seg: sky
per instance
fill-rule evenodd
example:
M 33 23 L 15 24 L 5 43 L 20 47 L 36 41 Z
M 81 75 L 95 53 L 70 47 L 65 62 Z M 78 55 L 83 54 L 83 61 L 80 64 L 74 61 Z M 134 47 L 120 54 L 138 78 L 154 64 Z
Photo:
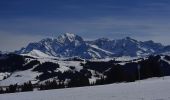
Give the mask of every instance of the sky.
M 86 39 L 95 39 L 99 38 L 104 37 L 112 39 L 116 39 L 123 38 L 129 36 L 133 38 L 141 41 L 152 40 L 166 45 L 170 44 L 170 0 L 0 0 L 0 51 L 8 51 L 19 50 L 20 48 L 25 46 L 29 43 L 38 41 L 44 38 L 51 37 L 55 38 L 59 35 L 67 32 L 76 34 L 81 36 Z

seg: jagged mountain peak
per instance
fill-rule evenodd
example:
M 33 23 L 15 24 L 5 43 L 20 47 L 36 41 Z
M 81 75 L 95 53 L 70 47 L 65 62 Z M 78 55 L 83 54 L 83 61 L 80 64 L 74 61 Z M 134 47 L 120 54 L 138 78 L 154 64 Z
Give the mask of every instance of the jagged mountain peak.
M 76 34 L 72 33 L 65 33 L 64 36 L 71 38 L 73 38 L 77 36 Z
M 57 37 L 57 41 L 61 43 L 68 43 L 76 41 L 83 41 L 83 39 L 79 36 L 75 34 L 71 33 L 67 33 L 60 35 Z
M 132 42 L 136 43 L 140 41 L 136 41 L 138 40 L 132 38 L 128 36 L 129 37 L 121 38 L 123 39 L 118 39 L 118 40 L 126 42 L 129 41 L 127 42 Z
M 110 39 L 106 38 L 100 38 L 95 41 L 110 41 Z

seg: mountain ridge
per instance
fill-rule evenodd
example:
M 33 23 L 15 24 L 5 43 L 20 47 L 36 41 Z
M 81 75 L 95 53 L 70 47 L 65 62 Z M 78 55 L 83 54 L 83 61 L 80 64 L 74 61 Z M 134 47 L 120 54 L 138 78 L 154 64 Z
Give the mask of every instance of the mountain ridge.
M 41 41 L 28 44 L 26 47 L 21 49 L 14 53 L 21 54 L 25 54 L 29 53 L 33 50 L 38 50 L 50 56 L 59 57 L 79 57 L 87 59 L 94 59 L 112 57 L 129 56 L 133 57 L 140 56 L 145 56 L 154 54 L 158 54 L 170 51 L 169 46 L 165 46 L 160 43 L 155 43 L 155 42 L 151 40 L 142 42 L 134 39 L 130 37 L 126 37 L 122 39 L 113 40 L 106 38 L 100 38 L 95 40 L 87 41 L 85 40 L 81 37 L 75 34 L 71 33 L 67 33 L 60 35 L 58 37 L 51 39 L 53 38 L 49 38 L 43 39 Z

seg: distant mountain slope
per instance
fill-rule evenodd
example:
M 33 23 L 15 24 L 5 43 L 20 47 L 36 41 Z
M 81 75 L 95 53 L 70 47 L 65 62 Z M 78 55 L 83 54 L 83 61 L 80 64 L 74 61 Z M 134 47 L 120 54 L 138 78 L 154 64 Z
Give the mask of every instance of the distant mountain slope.
M 111 40 L 103 38 L 95 40 L 96 41 L 92 41 L 89 43 L 91 43 L 98 46 L 99 47 L 106 50 L 111 52 L 115 54 L 115 56 L 133 56 L 131 57 L 138 56 L 143 56 L 152 54 L 163 48 L 163 45 L 162 45 L 158 43 L 154 43 L 153 41 L 149 41 L 143 42 L 135 40 L 129 37 L 126 37 L 126 38 L 115 40 Z
M 33 49 L 32 51 L 26 54 L 21 54 L 27 56 L 40 57 L 48 57 L 50 56 L 38 50 Z
M 26 54 L 32 52 L 33 50 L 37 50 L 41 52 L 50 56 L 61 57 L 79 57 L 88 59 L 95 58 L 102 58 L 126 56 L 136 57 L 137 56 L 144 56 L 153 54 L 157 54 L 167 52 L 169 52 L 170 50 L 169 46 L 163 46 L 162 44 L 153 42 L 154 41 L 146 41 L 144 42 L 138 41 L 129 37 L 124 38 L 122 39 L 114 40 L 110 40 L 106 38 L 102 38 L 92 41 L 87 41 L 83 40 L 83 38 L 77 35 L 70 33 L 65 33 L 53 39 L 48 38 L 40 41 L 39 42 L 31 43 L 27 46 L 16 52 L 18 54 Z

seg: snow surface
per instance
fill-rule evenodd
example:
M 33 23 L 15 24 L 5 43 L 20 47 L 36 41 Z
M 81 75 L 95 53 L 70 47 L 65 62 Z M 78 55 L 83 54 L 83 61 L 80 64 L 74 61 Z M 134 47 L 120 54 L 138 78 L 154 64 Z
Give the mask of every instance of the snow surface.
M 35 78 L 43 73 L 41 73 L 36 71 L 31 71 L 38 65 L 36 65 L 32 68 L 27 70 L 21 71 L 17 71 L 13 73 L 11 73 L 11 76 L 10 73 L 4 72 L 6 73 L 0 73 L 0 86 L 8 86 L 12 84 L 22 84 L 26 82 L 30 81 L 34 84 L 40 81 Z M 58 72 L 58 71 L 62 72 L 62 73 L 66 71 L 71 70 L 70 67 L 75 67 L 75 71 L 79 71 L 84 68 L 83 67 L 83 66 L 80 65 L 81 61 L 60 61 L 50 58 L 38 58 L 37 60 L 41 62 L 39 63 L 50 62 L 51 62 L 59 64 L 59 68 L 58 68 L 54 71 Z M 31 61 L 33 60 L 28 58 L 27 61 L 27 63 L 26 64 Z M 4 79 L 5 76 L 10 76 L 7 79 Z
M 19 84 L 20 85 L 26 82 L 31 81 L 33 84 L 38 82 L 39 81 L 35 79 L 36 77 L 37 76 L 41 74 L 41 73 L 31 71 L 31 69 L 28 70 L 24 71 L 22 71 L 14 72 L 10 77 L 4 80 L 0 81 L 0 86 L 8 86 L 12 84 Z
M 39 50 L 37 50 L 33 49 L 33 50 L 26 54 L 21 54 L 23 55 L 36 57 L 45 57 L 46 58 L 50 57 L 50 56 L 44 53 Z
M 62 72 L 69 70 L 69 68 L 67 67 L 74 66 L 76 71 L 81 71 L 79 70 L 83 69 L 83 66 L 80 66 L 81 61 L 80 63 L 80 61 L 58 61 L 58 63 L 60 66 L 60 68 L 57 68 Z
M 138 57 L 133 57 L 127 56 L 124 56 L 120 57 L 115 57 L 115 60 L 118 61 L 128 61 L 140 58 Z
M 98 47 L 99 46 L 94 45 L 90 45 L 91 47 L 102 51 L 108 54 L 112 54 L 110 55 L 114 54 L 114 53 L 107 51 Z
M 0 80 L 3 80 L 5 76 L 6 77 L 10 75 L 10 73 L 8 72 L 4 72 L 6 73 L 0 73 Z
M 128 83 L 124 83 L 114 84 L 99 86 L 84 87 L 76 88 L 61 89 L 53 90 L 40 91 L 26 92 L 19 93 L 5 94 L 0 94 L 0 100 L 170 100 L 170 77 L 164 77 L 164 79 L 162 78 L 153 78 L 151 79 L 134 82 Z

